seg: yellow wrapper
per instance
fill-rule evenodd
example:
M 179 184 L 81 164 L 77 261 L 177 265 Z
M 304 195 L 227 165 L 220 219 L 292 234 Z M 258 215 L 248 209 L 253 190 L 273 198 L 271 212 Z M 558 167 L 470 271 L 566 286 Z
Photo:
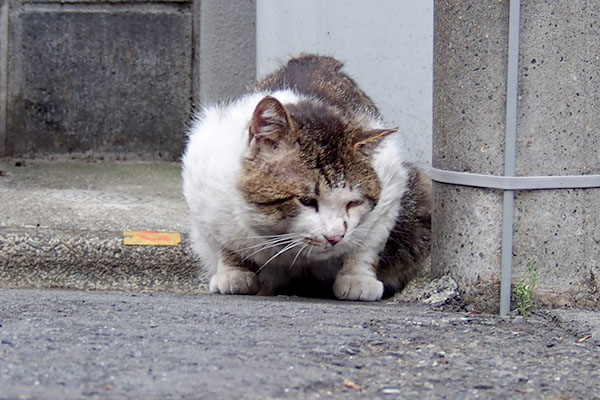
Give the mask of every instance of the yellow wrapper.
M 181 235 L 176 232 L 163 232 L 141 231 L 130 231 L 128 232 L 123 232 L 124 237 L 123 242 L 125 246 L 178 246 L 181 242 Z

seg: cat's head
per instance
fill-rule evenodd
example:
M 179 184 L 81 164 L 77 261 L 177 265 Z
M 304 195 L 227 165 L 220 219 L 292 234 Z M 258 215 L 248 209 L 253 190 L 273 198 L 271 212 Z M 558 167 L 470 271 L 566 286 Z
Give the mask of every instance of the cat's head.
M 378 143 L 396 129 L 365 129 L 339 115 L 335 110 L 317 101 L 311 100 L 283 106 L 275 97 L 267 96 L 261 100 L 255 109 L 248 128 L 248 145 L 238 186 L 248 204 L 253 228 L 264 235 L 286 234 L 297 239 L 300 247 L 307 245 L 313 257 L 328 256 L 356 244 L 351 241 L 361 223 L 377 204 L 381 189 L 379 180 L 369 161 Z

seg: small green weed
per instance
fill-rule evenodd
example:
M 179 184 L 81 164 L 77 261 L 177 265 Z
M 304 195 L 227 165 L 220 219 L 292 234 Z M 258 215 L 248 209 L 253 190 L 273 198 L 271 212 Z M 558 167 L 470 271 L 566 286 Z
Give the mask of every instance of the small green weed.
M 514 290 L 517 308 L 523 317 L 528 317 L 532 306 L 532 297 L 533 291 L 537 283 L 538 276 L 539 274 L 536 267 L 536 261 L 532 260 L 527 264 L 525 272 L 516 286 Z

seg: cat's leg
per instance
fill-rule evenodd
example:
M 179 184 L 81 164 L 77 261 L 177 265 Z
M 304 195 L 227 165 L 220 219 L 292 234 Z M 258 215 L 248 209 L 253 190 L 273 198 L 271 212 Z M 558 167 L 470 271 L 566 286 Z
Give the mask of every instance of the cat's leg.
M 383 294 L 384 287 L 382 282 L 377 279 L 376 274 L 376 267 L 379 261 L 377 255 L 366 253 L 348 255 L 344 261 L 342 268 L 338 272 L 333 287 L 334 294 L 338 299 L 349 300 L 372 301 L 380 300 Z
M 212 293 L 231 294 L 255 294 L 259 292 L 260 288 L 255 272 L 250 269 L 247 264 L 240 260 L 238 256 L 223 249 L 218 261 L 216 274 L 211 277 L 208 290 Z

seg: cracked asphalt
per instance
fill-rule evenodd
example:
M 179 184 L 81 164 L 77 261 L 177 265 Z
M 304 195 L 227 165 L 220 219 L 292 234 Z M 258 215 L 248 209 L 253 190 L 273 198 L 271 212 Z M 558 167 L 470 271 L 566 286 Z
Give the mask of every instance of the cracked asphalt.
M 417 399 L 537 398 L 552 399 L 600 399 L 600 341 L 564 326 L 544 311 L 524 318 L 436 310 L 421 304 L 386 301 L 375 303 L 360 303 L 290 297 L 271 297 L 76 291 L 0 289 L 0 399 L 228 399 L 318 399 L 322 398 Z

